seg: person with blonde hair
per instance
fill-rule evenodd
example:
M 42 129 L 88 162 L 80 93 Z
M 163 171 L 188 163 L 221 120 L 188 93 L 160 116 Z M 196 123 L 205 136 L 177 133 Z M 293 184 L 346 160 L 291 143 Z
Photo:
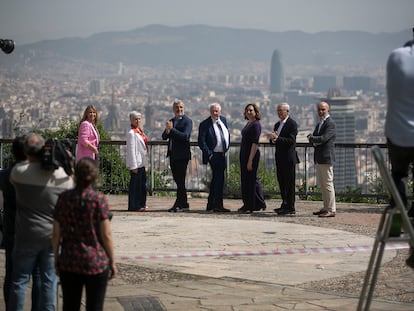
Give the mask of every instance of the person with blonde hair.
M 98 148 L 100 139 L 99 134 L 97 127 L 99 120 L 98 113 L 96 107 L 92 105 L 88 105 L 85 110 L 79 126 L 78 135 L 76 154 L 76 162 L 77 162 L 84 157 L 88 157 L 96 160 L 99 153 Z

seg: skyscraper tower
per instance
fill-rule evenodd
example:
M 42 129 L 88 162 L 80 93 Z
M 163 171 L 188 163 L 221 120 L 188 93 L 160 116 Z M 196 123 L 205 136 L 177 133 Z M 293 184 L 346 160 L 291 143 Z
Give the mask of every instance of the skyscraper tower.
M 336 143 L 355 143 L 355 106 L 354 101 L 358 98 L 354 97 L 347 97 L 341 96 L 339 92 L 335 90 L 330 90 L 327 97 L 318 99 L 321 101 L 327 102 L 330 107 L 330 114 L 336 125 Z M 335 188 L 340 191 L 344 190 L 348 187 L 355 188 L 357 184 L 355 156 L 354 148 L 336 148 L 335 154 L 336 158 L 334 166 L 334 176 Z
M 273 53 L 271 62 L 270 79 L 270 92 L 271 94 L 278 93 L 283 93 L 284 91 L 284 76 L 283 67 L 281 59 L 281 53 L 277 50 L 276 49 Z
M 111 104 L 107 106 L 108 112 L 108 116 L 106 120 L 105 125 L 108 130 L 113 132 L 121 130 L 120 129 L 120 122 L 119 118 L 120 114 L 120 109 L 119 104 L 115 104 L 115 90 L 113 85 L 112 87 Z

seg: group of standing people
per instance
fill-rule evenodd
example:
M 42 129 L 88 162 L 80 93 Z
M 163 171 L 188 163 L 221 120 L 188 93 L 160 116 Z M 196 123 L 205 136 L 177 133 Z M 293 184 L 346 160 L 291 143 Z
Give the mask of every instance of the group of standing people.
M 410 40 L 390 54 L 387 63 L 387 84 L 388 106 L 385 130 L 392 169 L 392 174 L 404 203 L 408 204 L 406 190 L 409 167 L 414 163 L 414 145 L 411 138 L 414 131 L 411 119 L 414 115 L 412 104 L 414 97 L 412 85 L 414 78 L 414 56 L 413 50 L 414 40 Z M 212 176 L 209 186 L 209 193 L 206 210 L 214 212 L 231 212 L 223 206 L 223 192 L 226 164 L 226 153 L 230 146 L 230 133 L 226 119 L 222 114 L 220 103 L 210 104 L 210 116 L 199 124 L 198 144 L 202 152 L 202 164 L 210 164 Z M 273 209 L 279 215 L 292 215 L 296 214 L 295 203 L 295 189 L 296 165 L 300 162 L 296 150 L 296 137 L 298 133 L 298 125 L 289 115 L 290 106 L 286 103 L 282 103 L 277 106 L 279 121 L 275 123 L 273 131 L 267 134 L 270 143 L 275 145 L 276 172 L 282 200 L 280 207 Z M 312 214 L 317 217 L 336 217 L 336 204 L 333 167 L 335 162 L 336 125 L 330 114 L 330 108 L 328 103 L 322 101 L 315 105 L 319 119 L 312 133 L 306 136 L 314 148 L 314 156 L 317 178 L 322 194 L 323 206 Z M 262 128 L 260 123 L 261 115 L 256 104 L 252 103 L 245 106 L 244 117 L 247 122 L 241 132 L 242 136 L 239 155 L 240 165 L 241 189 L 243 205 L 238 211 L 243 214 L 266 209 L 262 188 L 257 173 L 260 157 L 259 144 Z M 177 186 L 176 200 L 168 212 L 188 211 L 190 207 L 188 202 L 185 181 L 188 163 L 191 157 L 190 140 L 193 122 L 184 112 L 184 102 L 176 99 L 173 103 L 174 117 L 167 121 L 161 138 L 168 141 L 167 157 L 169 157 L 173 178 Z M 141 154 L 144 164 L 147 148 L 144 134 L 132 129 L 127 137 L 127 162 L 132 174 L 138 174 L 139 166 L 135 160 L 130 164 L 131 155 Z M 136 185 L 136 191 L 130 186 L 130 200 L 137 202 L 133 207 L 129 203 L 129 210 L 146 210 L 145 177 L 139 178 L 140 182 L 135 182 L 131 175 L 131 184 Z M 408 216 L 414 217 L 414 204 L 413 202 Z M 131 146 L 137 145 L 139 140 L 139 151 Z M 144 200 L 139 203 L 136 193 Z M 133 118 L 130 127 L 134 127 Z M 142 137 L 133 137 L 134 133 Z M 414 263 L 414 251 L 411 259 Z
M 212 212 L 225 213 L 231 211 L 223 206 L 223 190 L 227 163 L 226 154 L 230 146 L 230 131 L 228 127 L 227 120 L 222 114 L 220 103 L 213 103 L 209 105 L 210 116 L 200 123 L 198 134 L 198 145 L 202 152 L 202 163 L 211 166 L 212 177 L 209 186 L 209 193 L 206 210 Z M 238 209 L 238 213 L 249 213 L 266 209 L 262 187 L 257 175 L 260 158 L 259 141 L 262 133 L 261 116 L 258 105 L 251 103 L 245 106 L 244 117 L 247 122 L 241 132 L 242 136 L 239 155 L 240 165 L 241 190 L 243 205 Z M 290 104 L 282 103 L 277 106 L 277 112 L 280 120 L 276 123 L 272 132 L 268 134 L 269 141 L 275 145 L 275 155 L 278 181 L 282 198 L 282 203 L 280 207 L 273 210 L 279 215 L 288 215 L 295 214 L 295 167 L 299 160 L 296 150 L 296 139 L 298 128 L 297 122 L 289 117 Z M 185 180 L 188 163 L 191 157 L 190 144 L 190 138 L 193 125 L 192 120 L 184 113 L 185 109 L 183 101 L 176 99 L 173 103 L 174 117 L 167 121 L 162 135 L 163 139 L 168 141 L 167 157 L 169 157 L 173 178 L 177 186 L 176 200 L 168 212 L 180 212 L 189 210 Z M 313 214 L 321 217 L 335 217 L 336 209 L 334 183 L 333 185 L 334 144 L 336 136 L 335 124 L 329 114 L 329 105 L 321 101 L 317 106 L 317 111 L 320 119 L 313 133 L 308 135 L 309 142 L 315 147 L 315 160 L 318 176 L 321 186 L 324 206 Z M 127 159 L 131 147 L 127 147 Z M 130 198 L 135 194 L 129 193 Z M 131 139 L 127 138 L 127 145 Z
M 407 189 L 408 170 L 414 163 L 414 145 L 413 140 L 414 128 L 412 120 L 414 113 L 414 50 L 414 40 L 410 40 L 390 54 L 387 63 L 387 84 L 388 106 L 385 130 L 392 170 L 392 176 L 400 193 L 404 204 L 408 206 Z M 210 116 L 199 124 L 198 145 L 202 152 L 202 164 L 210 164 L 212 176 L 209 186 L 209 193 L 206 210 L 211 212 L 226 213 L 231 211 L 223 206 L 223 193 L 226 165 L 226 153 L 230 146 L 230 133 L 226 119 L 222 114 L 220 103 L 214 103 L 209 106 Z M 289 115 L 290 106 L 286 103 L 282 103 L 277 106 L 279 121 L 275 123 L 273 130 L 267 135 L 270 143 L 275 145 L 276 172 L 282 200 L 280 207 L 273 209 L 277 215 L 292 215 L 296 214 L 295 203 L 295 189 L 296 165 L 300 162 L 296 150 L 296 137 L 298 133 L 298 125 Z M 313 132 L 306 136 L 314 148 L 314 159 L 317 177 L 322 194 L 323 206 L 312 214 L 319 217 L 327 218 L 336 216 L 336 204 L 333 169 L 335 158 L 336 125 L 330 114 L 330 108 L 328 103 L 321 101 L 316 106 L 319 119 Z M 239 155 L 240 165 L 241 189 L 243 205 L 237 212 L 250 213 L 266 209 L 262 188 L 257 175 L 260 157 L 259 140 L 262 132 L 260 111 L 255 103 L 245 105 L 244 117 L 247 122 L 241 132 L 242 136 Z M 188 163 L 191 157 L 190 140 L 193 122 L 184 112 L 184 102 L 176 99 L 173 103 L 174 117 L 167 121 L 162 136 L 162 140 L 168 140 L 168 152 L 173 178 L 177 186 L 176 199 L 169 212 L 189 211 L 190 207 L 188 202 L 185 181 Z M 127 165 L 131 172 L 131 182 L 129 190 L 129 210 L 145 211 L 146 207 L 145 163 L 148 149 L 146 139 L 140 126 L 141 115 L 133 111 L 130 115 L 131 129 L 127 136 Z M 414 248 L 411 248 L 411 254 L 407 261 L 408 266 L 414 267 Z M 414 202 L 408 215 L 414 218 Z
M 34 132 L 26 137 L 17 137 L 13 143 L 13 152 L 16 161 L 11 167 L 0 174 L 0 185 L 5 195 L 5 220 L 6 276 L 4 282 L 4 296 L 8 310 L 23 310 L 26 292 L 30 278 L 32 278 L 32 310 L 54 310 L 56 299 L 57 275 L 63 290 L 63 310 L 79 310 L 83 288 L 86 288 L 87 310 L 102 310 L 108 279 L 115 275 L 116 269 L 110 226 L 110 212 L 106 197 L 96 191 L 95 186 L 98 178 L 99 132 L 97 128 L 98 112 L 94 106 L 88 106 L 85 110 L 79 126 L 74 175 L 68 175 L 61 166 L 55 170 L 46 170 L 41 166 L 44 138 Z M 212 175 L 206 210 L 219 213 L 231 212 L 223 204 L 223 190 L 227 163 L 226 154 L 230 146 L 230 130 L 219 103 L 209 105 L 210 116 L 199 124 L 198 145 L 202 152 L 203 164 L 210 164 Z M 262 133 L 261 116 L 258 106 L 252 103 L 246 105 L 243 113 L 246 123 L 241 132 L 242 136 L 239 156 L 242 200 L 244 205 L 237 212 L 248 213 L 266 209 L 262 187 L 257 175 L 260 158 L 259 141 Z M 299 161 L 296 151 L 297 124 L 289 115 L 289 105 L 283 102 L 277 108 L 279 118 L 268 138 L 276 147 L 277 176 L 282 194 L 282 205 L 274 211 L 279 215 L 295 214 L 295 166 Z M 185 184 L 187 167 L 191 157 L 190 140 L 193 124 L 192 120 L 186 115 L 183 101 L 176 99 L 173 103 L 174 117 L 167 121 L 161 138 L 168 141 L 168 155 L 174 180 L 177 185 L 176 199 L 169 212 L 186 211 L 190 210 Z M 315 146 L 315 160 L 317 164 L 318 177 L 323 187 L 324 207 L 314 214 L 323 217 L 335 217 L 335 203 L 332 168 L 334 156 L 335 125 L 329 116 L 329 106 L 323 102 L 317 106 L 321 122 L 308 140 Z M 148 152 L 148 140 L 141 123 L 142 115 L 133 110 L 129 115 L 131 127 L 127 134 L 126 163 L 131 175 L 129 188 L 128 211 L 144 211 L 148 208 L 146 204 L 146 171 Z
M 32 303 L 31 310 L 55 310 L 57 284 L 59 275 L 63 296 L 63 310 L 80 310 L 83 287 L 86 291 L 86 302 L 87 310 L 103 310 L 103 303 L 108 279 L 114 276 L 116 272 L 111 232 L 109 223 L 110 215 L 107 200 L 102 194 L 96 192 L 94 188 L 98 178 L 98 168 L 95 158 L 98 153 L 99 136 L 97 128 L 98 116 L 95 106 L 87 106 L 79 127 L 78 143 L 73 174 L 69 174 L 61 167 L 54 169 L 45 169 L 42 164 L 45 140 L 41 135 L 34 133 L 15 138 L 12 144 L 12 152 L 15 162 L 6 170 L 0 172 L 0 188 L 3 192 L 5 217 L 4 240 L 6 255 L 6 267 L 3 291 L 6 310 L 24 310 L 27 287 L 32 278 Z
M 223 206 L 223 191 L 225 176 L 225 172 L 227 165 L 226 154 L 230 146 L 230 132 L 228 128 L 227 119 L 223 116 L 220 104 L 214 103 L 209 105 L 210 116 L 200 123 L 198 135 L 198 145 L 202 152 L 202 163 L 211 166 L 212 177 L 209 186 L 209 193 L 206 210 L 210 212 L 226 213 L 231 211 Z M 243 206 L 238 211 L 247 213 L 258 210 L 264 210 L 266 206 L 261 186 L 257 176 L 257 172 L 260 156 L 260 152 L 258 148 L 259 140 L 261 134 L 260 115 L 258 108 L 255 104 L 248 104 L 243 115 L 248 122 L 242 132 L 242 140 L 240 153 Z M 168 148 L 167 155 L 170 159 L 170 165 L 174 180 L 177 185 L 176 201 L 168 211 L 173 212 L 187 211 L 190 209 L 187 199 L 187 194 L 185 186 L 185 179 L 188 163 L 191 157 L 190 144 L 190 139 L 192 128 L 192 120 L 184 114 L 184 103 L 180 100 L 175 100 L 173 104 L 174 118 L 167 121 L 162 136 L 163 140 L 168 140 Z
M 7 310 L 23 310 L 26 292 L 30 279 L 32 279 L 32 310 L 55 310 L 57 277 L 60 277 L 63 295 L 63 310 L 79 310 L 83 288 L 86 288 L 87 310 L 103 310 L 103 303 L 108 279 L 115 275 L 116 269 L 110 225 L 110 214 L 107 199 L 94 188 L 98 178 L 99 133 L 97 126 L 99 119 L 95 106 L 88 106 L 85 110 L 79 126 L 74 175 L 68 176 L 61 166 L 55 170 L 45 170 L 41 165 L 44 140 L 42 136 L 32 133 L 24 137 L 17 137 L 12 144 L 12 153 L 15 160 L 9 168 L 0 172 L 0 188 L 3 192 L 4 202 L 3 242 L 6 255 L 6 265 L 3 292 Z M 388 105 L 385 131 L 388 145 L 393 177 L 404 203 L 408 205 L 406 190 L 409 166 L 414 163 L 413 125 L 411 119 L 414 115 L 414 51 L 414 39 L 391 53 L 387 63 L 387 85 Z M 230 133 L 226 119 L 222 114 L 220 103 L 210 104 L 210 116 L 199 124 L 198 144 L 202 152 L 202 162 L 211 166 L 212 175 L 206 210 L 214 212 L 231 212 L 223 206 L 223 192 L 226 164 L 226 154 L 230 146 Z M 278 121 L 268 136 L 270 143 L 275 145 L 275 157 L 277 174 L 282 200 L 281 206 L 273 210 L 279 215 L 295 215 L 295 166 L 300 162 L 296 150 L 297 122 L 289 117 L 290 104 L 282 103 L 277 106 Z M 267 209 L 257 172 L 260 158 L 259 141 L 262 132 L 260 111 L 256 104 L 246 104 L 244 111 L 246 123 L 241 132 L 242 136 L 239 155 L 242 199 L 243 205 L 237 212 L 246 213 Z M 324 101 L 317 104 L 319 120 L 313 132 L 306 137 L 314 147 L 314 158 L 318 180 L 322 191 L 323 207 L 312 214 L 322 217 L 335 217 L 336 211 L 333 169 L 335 158 L 334 148 L 336 133 L 335 123 L 329 113 L 329 105 Z M 168 155 L 174 180 L 177 186 L 176 199 L 169 212 L 189 211 L 185 181 L 188 163 L 191 157 L 190 140 L 193 122 L 184 112 L 184 102 L 176 99 L 173 103 L 174 117 L 166 122 L 161 138 L 168 141 Z M 129 190 L 128 211 L 144 211 L 148 208 L 146 204 L 146 173 L 148 141 L 142 127 L 140 113 L 133 111 L 129 115 L 131 127 L 127 134 L 126 164 L 131 173 Z M 414 250 L 411 254 L 406 263 L 414 268 Z M 413 204 L 408 215 L 413 218 L 414 210 Z

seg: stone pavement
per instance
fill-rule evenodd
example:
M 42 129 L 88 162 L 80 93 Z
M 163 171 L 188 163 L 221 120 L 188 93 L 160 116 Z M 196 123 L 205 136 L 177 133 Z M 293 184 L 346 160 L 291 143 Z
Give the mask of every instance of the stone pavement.
M 229 214 L 213 214 L 205 212 L 206 198 L 190 198 L 190 212 L 180 213 L 166 213 L 173 200 L 169 197 L 148 197 L 149 210 L 145 212 L 127 212 L 127 196 L 109 195 L 109 200 L 114 216 L 111 223 L 117 262 L 153 269 L 187 274 L 195 277 L 188 279 L 146 283 L 132 285 L 116 278 L 110 281 L 105 301 L 105 310 L 314 310 L 356 310 L 359 297 L 303 290 L 294 286 L 305 282 L 321 280 L 366 270 L 371 251 L 344 251 L 348 248 L 359 246 L 372 246 L 373 238 L 348 232 L 314 226 L 308 226 L 278 221 L 276 214 L 272 212 L 277 202 L 268 203 L 268 210 L 250 215 L 242 215 L 235 213 L 241 205 L 240 200 L 225 200 L 225 207 L 233 211 Z M 370 310 L 414 310 L 414 305 L 387 301 L 373 300 Z M 297 206 L 298 216 L 311 216 L 311 212 L 318 209 L 320 202 L 298 201 Z M 395 257 L 396 250 L 386 250 L 383 263 Z M 340 221 L 340 206 L 338 216 L 325 221 Z M 377 220 L 379 215 L 371 215 Z M 61 298 L 58 305 L 61 309 Z M 5 275 L 2 268 L 0 274 Z
M 239 215 L 235 212 L 241 205 L 241 200 L 225 200 L 225 207 L 232 210 L 231 215 L 205 213 L 206 199 L 190 198 L 191 211 L 184 213 L 165 213 L 172 204 L 172 199 L 167 197 L 148 197 L 149 211 L 142 213 L 126 211 L 126 196 L 109 196 L 114 215 L 112 229 L 116 245 L 115 250 L 118 261 L 144 267 L 201 276 L 193 280 L 147 283 L 134 286 L 116 283 L 108 289 L 105 310 L 172 310 L 356 310 L 359 297 L 314 292 L 293 287 L 300 283 L 343 275 L 367 269 L 370 251 L 350 252 L 330 252 L 334 247 L 372 246 L 374 238 L 338 230 L 280 222 L 272 211 L 277 203 L 268 203 L 268 210 L 250 215 Z M 372 301 L 371 310 L 414 310 L 414 305 L 383 301 Z M 299 201 L 297 205 L 298 215 L 317 210 L 321 202 L 309 202 Z M 395 250 L 385 251 L 383 262 L 391 260 L 395 255 Z M 265 255 L 276 249 L 292 254 Z M 130 303 L 129 308 L 119 302 L 123 296 Z M 293 253 L 302 249 L 312 250 L 316 253 Z M 340 214 L 335 218 L 326 221 L 335 221 L 340 218 Z M 142 305 L 146 300 L 147 306 Z

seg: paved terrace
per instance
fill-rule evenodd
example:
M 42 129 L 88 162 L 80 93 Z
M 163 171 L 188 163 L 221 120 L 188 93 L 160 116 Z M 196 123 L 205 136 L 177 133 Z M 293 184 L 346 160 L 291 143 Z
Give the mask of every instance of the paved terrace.
M 365 248 L 373 246 L 373 237 L 317 226 L 321 220 L 312 215 L 312 211 L 319 209 L 321 202 L 297 201 L 297 217 L 305 217 L 308 224 L 314 221 L 315 225 L 305 225 L 290 223 L 288 219 L 281 220 L 272 210 L 280 204 L 276 201 L 268 201 L 268 210 L 250 215 L 241 215 L 236 212 L 241 205 L 241 200 L 225 200 L 225 207 L 231 209 L 231 214 L 214 214 L 205 212 L 206 198 L 190 198 L 190 213 L 167 213 L 174 200 L 170 197 L 148 197 L 149 210 L 145 212 L 127 212 L 127 197 L 110 195 L 109 200 L 114 216 L 111 224 L 114 238 L 117 262 L 147 268 L 191 275 L 188 279 L 144 283 L 137 285 L 131 285 L 119 278 L 110 281 L 105 302 L 105 310 L 281 310 L 356 310 L 359 297 L 300 289 L 294 286 L 305 282 L 324 280 L 366 270 L 370 254 Z M 349 205 L 338 204 L 337 217 L 322 220 L 339 224 L 346 222 L 358 224 L 378 224 L 380 213 L 341 213 L 341 208 Z M 370 310 L 414 310 L 414 305 L 374 299 Z M 391 260 L 396 254 L 396 250 L 386 250 L 383 263 Z M 413 273 L 408 282 L 412 288 Z

